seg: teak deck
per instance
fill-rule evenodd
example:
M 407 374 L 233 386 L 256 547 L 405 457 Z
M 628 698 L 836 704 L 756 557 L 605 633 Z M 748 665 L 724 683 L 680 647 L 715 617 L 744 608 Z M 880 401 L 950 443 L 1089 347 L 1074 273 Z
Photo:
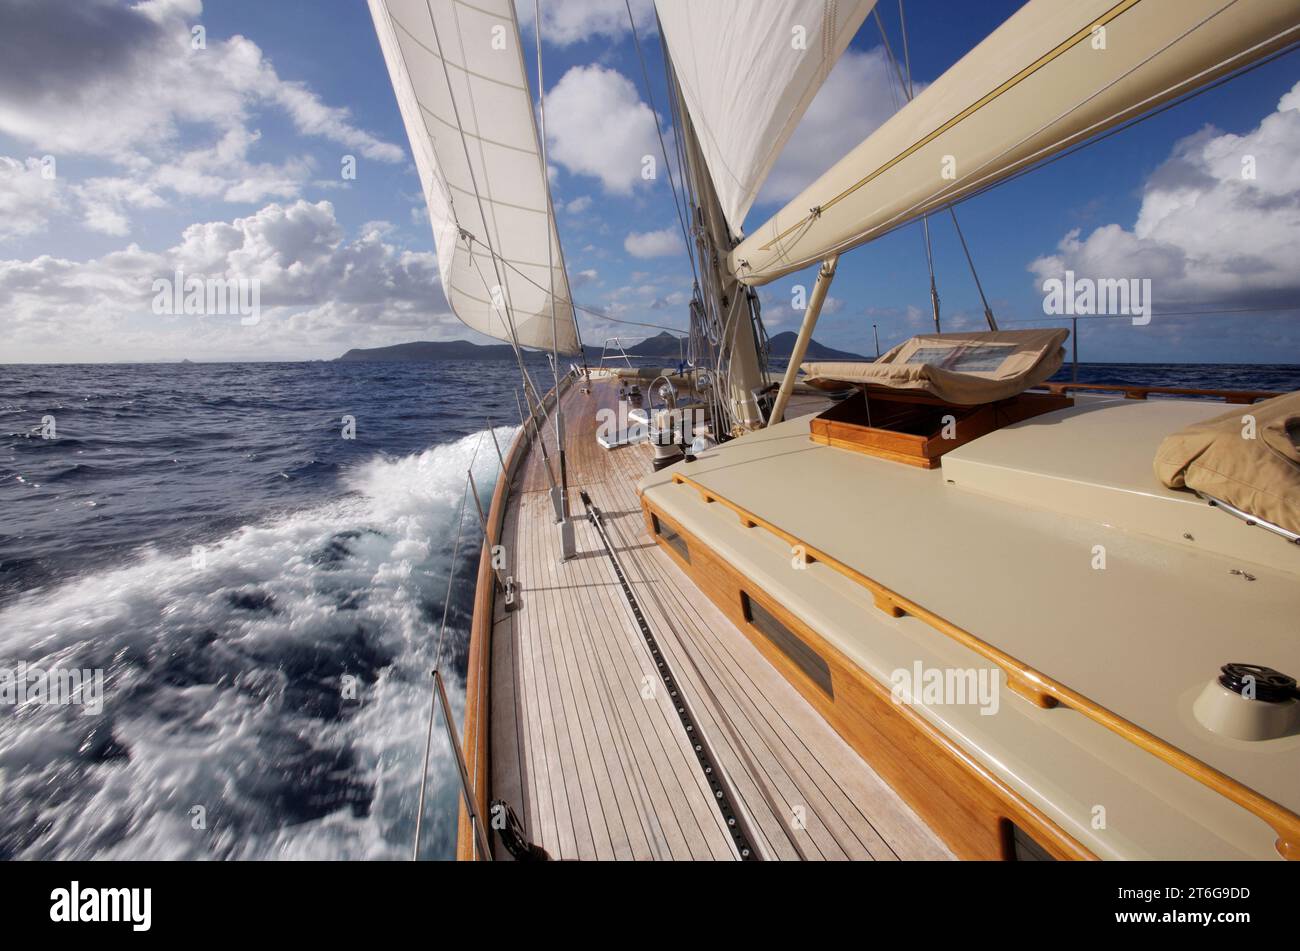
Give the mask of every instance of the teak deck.
M 523 821 L 528 836 L 556 859 L 725 859 L 738 857 L 716 807 L 595 530 L 585 520 L 576 523 L 578 557 L 559 563 L 559 540 L 535 436 L 529 439 L 509 488 L 500 540 L 517 586 L 518 610 L 506 613 L 498 596 L 491 630 L 489 757 L 490 799 L 507 799 Z M 768 858 L 848 859 L 949 858 L 950 852 L 647 535 L 635 485 L 651 468 L 647 445 L 606 451 L 595 442 L 596 412 L 615 405 L 615 386 L 597 382 L 589 395 L 574 386 L 563 395 L 573 510 L 583 515 L 576 487 L 583 487 L 604 514 L 606 528 L 652 631 L 674 670 L 733 788 L 761 855 Z M 554 430 L 543 426 L 549 446 Z

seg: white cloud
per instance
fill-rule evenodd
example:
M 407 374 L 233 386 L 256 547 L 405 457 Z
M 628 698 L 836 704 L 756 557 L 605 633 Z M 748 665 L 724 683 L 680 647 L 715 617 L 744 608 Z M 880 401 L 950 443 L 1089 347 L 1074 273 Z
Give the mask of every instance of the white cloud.
M 1097 228 L 1085 237 L 1078 228 L 1063 236 L 1055 254 L 1039 257 L 1028 266 L 1038 283 L 1072 269 L 1081 278 L 1151 278 L 1155 311 L 1186 305 L 1203 310 L 1212 308 L 1290 306 L 1300 288 L 1300 271 L 1296 266 L 1296 251 L 1300 243 L 1300 92 L 1299 82 L 1256 128 L 1241 136 L 1209 127 L 1176 143 L 1170 156 L 1144 183 L 1140 210 L 1132 229 L 1114 223 Z M 1242 175 L 1252 162 L 1256 178 Z
M 0 240 L 39 232 L 45 228 L 51 215 L 63 210 L 66 204 L 65 197 L 57 179 L 44 174 L 41 160 L 33 157 L 22 160 L 0 155 Z
M 136 358 L 145 355 L 301 358 L 336 355 L 349 347 L 392 342 L 393 333 L 408 337 L 457 328 L 439 288 L 437 263 L 432 253 L 404 251 L 387 240 L 391 226 L 385 222 L 368 222 L 357 238 L 347 239 L 330 202 L 309 203 L 301 200 L 288 204 L 273 203 L 246 217 L 189 225 L 175 245 L 163 252 L 149 252 L 136 245 L 82 262 L 45 255 L 29 260 L 0 260 L 0 335 L 16 359 L 65 358 L 73 330 L 86 359 Z M 193 277 L 259 280 L 263 314 L 257 326 L 244 326 L 234 317 L 159 317 L 152 314 L 153 280 L 172 277 L 177 269 Z
M 238 35 L 225 39 L 207 35 L 205 49 L 192 49 L 190 29 L 203 13 L 200 0 L 149 0 L 132 5 L 95 0 L 44 0 L 38 3 L 0 4 L 0 132 L 60 159 L 69 156 L 98 158 L 116 165 L 120 173 L 84 183 L 74 194 L 88 228 L 111 234 L 127 233 L 131 208 L 160 206 L 163 193 L 250 203 L 297 196 L 313 172 L 311 159 L 291 157 L 276 165 L 253 161 L 249 153 L 260 137 L 250 124 L 265 112 L 284 114 L 299 133 L 324 139 L 365 159 L 393 163 L 405 161 L 405 150 L 356 127 L 347 110 L 329 106 L 303 84 L 283 79 L 255 42 Z
M 571 288 L 575 289 L 596 283 L 599 278 L 598 271 L 594 269 L 584 269 L 570 275 L 570 284 Z
M 624 250 L 636 258 L 648 258 L 666 256 L 684 252 L 680 234 L 677 229 L 670 227 L 661 230 L 641 233 L 635 232 L 628 234 L 624 242 Z
M 841 56 L 781 153 L 759 195 L 756 205 L 784 203 L 796 196 L 888 119 L 897 110 L 897 84 L 887 57 L 881 46 L 865 52 L 849 49 Z
M 543 2 L 542 7 L 542 34 L 544 42 L 565 46 L 599 37 L 615 41 L 629 31 L 628 12 L 623 0 L 563 0 L 563 2 Z M 631 7 L 640 36 L 653 35 L 655 28 L 655 18 L 653 14 L 653 0 L 632 0 Z M 521 29 L 530 38 L 534 29 L 535 11 L 533 0 L 522 0 L 517 6 Z
M 550 158 L 572 173 L 599 178 L 606 193 L 629 194 L 637 183 L 642 181 L 643 158 L 649 154 L 658 166 L 662 160 L 656 132 L 656 120 L 653 111 L 641 100 L 633 83 L 620 72 L 595 64 L 571 68 L 547 95 L 547 135 Z
M 571 214 L 581 214 L 592 207 L 593 201 L 589 195 L 583 195 L 568 202 L 564 207 L 565 211 Z

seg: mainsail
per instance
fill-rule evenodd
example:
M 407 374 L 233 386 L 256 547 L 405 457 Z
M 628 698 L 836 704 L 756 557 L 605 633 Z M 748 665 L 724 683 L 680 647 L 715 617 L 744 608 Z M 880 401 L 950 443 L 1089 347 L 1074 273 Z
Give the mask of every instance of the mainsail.
M 1300 0 L 1032 0 L 777 214 L 757 229 L 731 253 L 729 268 L 744 284 L 761 285 L 868 241 L 935 208 L 941 207 L 1284 47 L 1300 39 Z
M 494 338 L 568 354 L 579 352 L 573 307 L 537 133 L 533 99 L 529 89 L 514 6 L 509 0 L 368 0 L 423 187 L 433 231 L 444 292 L 454 312 L 468 326 Z
M 779 154 L 831 70 L 874 5 L 875 0 L 656 0 L 656 7 L 681 93 L 693 122 L 724 215 L 733 234 L 740 235 L 743 221 Z

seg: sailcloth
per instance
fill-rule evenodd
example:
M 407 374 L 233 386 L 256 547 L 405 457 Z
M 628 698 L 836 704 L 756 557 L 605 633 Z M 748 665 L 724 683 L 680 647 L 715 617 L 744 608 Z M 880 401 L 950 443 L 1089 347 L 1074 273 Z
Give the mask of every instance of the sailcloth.
M 1030 0 L 1003 25 L 732 251 L 728 267 L 744 284 L 761 285 L 860 244 L 1017 171 L 1300 39 L 1300 0 Z
M 469 327 L 495 338 L 568 354 L 579 351 L 573 309 L 541 151 L 513 2 L 506 0 L 369 0 L 370 9 L 423 187 L 434 236 L 443 289 L 454 312 Z
M 767 175 L 830 71 L 874 5 L 872 0 L 656 0 L 656 7 L 673 66 L 723 212 L 733 234 L 737 235 Z

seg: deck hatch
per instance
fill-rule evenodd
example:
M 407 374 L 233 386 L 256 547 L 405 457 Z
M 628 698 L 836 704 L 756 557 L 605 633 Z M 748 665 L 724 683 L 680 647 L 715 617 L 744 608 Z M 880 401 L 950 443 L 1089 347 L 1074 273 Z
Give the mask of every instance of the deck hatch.
M 783 652 L 801 671 L 830 697 L 834 698 L 830 668 L 826 661 L 771 613 L 745 592 L 741 591 L 742 610 L 746 621 Z
M 688 547 L 684 539 L 669 525 L 659 519 L 657 515 L 652 515 L 655 534 L 662 538 L 686 563 L 690 564 L 690 556 Z

